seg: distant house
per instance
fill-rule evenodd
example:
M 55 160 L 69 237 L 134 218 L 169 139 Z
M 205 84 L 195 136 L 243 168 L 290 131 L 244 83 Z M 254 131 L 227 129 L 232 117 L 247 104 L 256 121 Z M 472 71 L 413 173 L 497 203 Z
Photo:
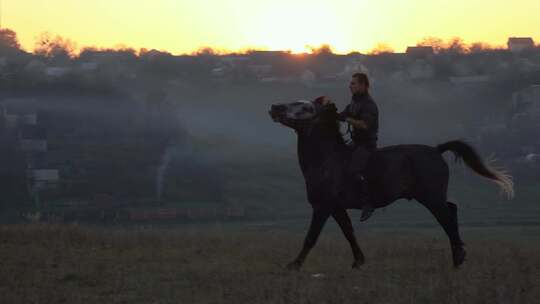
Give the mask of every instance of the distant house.
M 80 55 L 80 59 L 84 62 L 96 62 L 97 64 L 108 63 L 117 63 L 115 64 L 122 63 L 128 61 L 134 60 L 138 57 L 134 53 L 128 50 L 124 51 L 118 50 L 119 51 L 113 50 L 103 50 L 105 51 L 97 50 L 85 50 Z M 151 54 L 155 54 L 155 52 L 148 52 Z
M 516 113 L 523 112 L 536 115 L 540 118 L 540 84 L 532 85 L 526 88 L 514 93 L 512 97 L 512 111 Z
M 22 151 L 25 152 L 46 152 L 47 150 L 47 140 L 26 139 L 21 139 L 19 142 Z
M 243 207 L 238 206 L 234 207 L 230 206 L 222 210 L 215 207 L 197 208 L 149 208 L 127 209 L 127 218 L 132 221 L 173 220 L 177 219 L 200 220 L 216 219 L 220 217 L 235 218 L 241 218 L 245 216 L 245 211 Z
M 392 80 L 398 82 L 402 82 L 408 79 L 408 73 L 405 71 L 396 71 L 392 73 L 390 77 L 391 77 Z
M 415 80 L 422 80 L 431 79 L 434 75 L 434 71 L 433 67 L 424 60 L 416 60 L 415 62 L 408 67 L 408 72 L 410 79 Z
M 525 129 L 529 132 L 537 133 L 540 129 L 540 84 L 533 85 L 518 91 L 513 94 L 511 108 L 507 114 L 507 125 L 514 129 Z
M 218 213 L 216 208 L 191 208 L 187 210 L 186 214 L 188 219 L 194 220 L 213 219 L 217 217 Z
M 84 62 L 80 64 L 80 68 L 84 71 L 92 71 L 96 70 L 98 66 L 97 62 Z
M 527 162 L 538 163 L 540 162 L 540 154 L 535 153 L 531 153 L 527 155 L 526 155 L 525 159 Z
M 225 68 L 223 67 L 216 67 L 211 70 L 211 72 L 212 76 L 218 78 L 224 77 L 225 75 Z
M 146 52 L 141 56 L 150 61 L 156 60 L 160 58 L 165 58 L 172 57 L 172 55 L 171 54 L 167 52 L 161 51 L 154 49 L 151 50 Z
M 27 71 L 36 72 L 42 72 L 47 68 L 46 64 L 39 60 L 35 59 L 34 59 L 29 62 L 26 65 L 24 69 Z
M 6 128 L 14 128 L 20 125 L 37 125 L 37 114 L 35 110 L 28 109 L 14 106 L 9 104 L 0 104 L 0 113 L 3 117 Z
M 308 69 L 306 69 L 301 73 L 300 78 L 301 82 L 305 84 L 306 85 L 310 85 L 316 80 L 316 76 L 314 72 Z
M 489 75 L 471 75 L 467 76 L 462 76 L 450 77 L 450 82 L 453 84 L 457 85 L 476 84 L 486 83 L 490 80 Z
M 34 181 L 38 181 L 55 182 L 59 181 L 59 171 L 56 169 L 33 169 L 35 170 L 31 170 L 31 177 Z
M 234 66 L 238 64 L 245 63 L 250 61 L 250 59 L 248 56 L 242 55 L 228 55 L 226 56 L 222 56 L 218 59 L 220 60 L 222 64 L 228 64 Z
M 289 55 L 289 53 L 284 51 L 272 51 L 260 50 L 256 50 L 248 53 L 248 55 L 251 57 L 266 58 L 278 57 L 282 56 Z
M 60 179 L 59 170 L 55 169 L 29 169 L 28 172 L 28 177 L 32 183 L 32 187 L 34 191 L 48 188 L 52 188 L 57 187 Z
M 9 128 L 13 128 L 17 126 L 19 118 L 19 115 L 12 113 L 7 111 L 5 106 L 2 106 L 2 110 L 3 118 L 5 125 L 5 127 Z
M 68 67 L 47 67 L 45 70 L 45 74 L 50 77 L 61 77 L 65 75 L 72 70 Z
M 39 127 L 30 125 L 26 125 L 21 128 L 19 132 L 19 144 L 23 152 L 47 152 L 47 138 L 46 133 L 44 129 Z
M 219 61 L 214 67 L 211 71 L 212 77 L 224 79 L 227 76 L 232 76 L 234 73 L 244 69 L 244 67 L 247 67 L 250 61 L 249 57 L 241 55 L 229 55 L 225 56 L 220 56 Z M 263 70 L 266 68 L 261 65 L 254 65 L 253 67 L 249 68 L 252 72 L 258 75 L 261 73 L 267 73 Z
M 253 64 L 248 66 L 248 70 L 255 75 L 258 79 L 269 77 L 269 75 L 272 70 L 272 65 L 265 64 L 263 65 L 257 65 Z
M 246 214 L 245 209 L 241 206 L 227 206 L 224 210 L 224 216 L 230 218 L 242 218 L 246 216 Z
M 524 50 L 534 48 L 535 45 L 533 39 L 529 37 L 512 37 L 508 39 L 507 45 L 509 50 L 514 53 L 523 51 Z
M 429 46 L 411 46 L 407 48 L 406 53 L 407 56 L 416 59 L 424 59 L 429 57 L 433 55 L 434 53 L 433 47 Z
M 474 69 L 471 66 L 471 64 L 463 61 L 457 61 L 457 60 L 450 65 L 451 73 L 454 76 L 458 77 L 474 75 L 475 73 Z

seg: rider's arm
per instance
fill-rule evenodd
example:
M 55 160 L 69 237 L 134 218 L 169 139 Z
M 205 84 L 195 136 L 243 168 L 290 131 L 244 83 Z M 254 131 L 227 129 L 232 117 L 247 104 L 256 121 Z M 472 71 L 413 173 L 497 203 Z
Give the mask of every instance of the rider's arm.
M 367 129 L 371 127 L 375 122 L 378 116 L 378 109 L 375 103 L 369 103 L 365 105 L 364 106 L 361 113 L 359 117 L 359 119 L 348 118 L 347 121 L 356 128 L 361 129 Z
M 347 116 L 346 121 L 350 124 L 355 128 L 358 129 L 366 129 L 368 128 L 368 124 L 363 120 L 359 120 L 348 117 Z
M 346 121 L 346 120 L 349 115 L 349 105 L 347 105 L 345 109 L 343 110 L 345 111 L 340 112 L 338 115 L 338 120 L 342 121 Z

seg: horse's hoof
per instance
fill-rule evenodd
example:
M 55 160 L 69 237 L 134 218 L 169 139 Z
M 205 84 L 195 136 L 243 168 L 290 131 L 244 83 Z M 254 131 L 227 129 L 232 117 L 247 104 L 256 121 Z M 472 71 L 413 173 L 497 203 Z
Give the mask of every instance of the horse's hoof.
M 302 266 L 300 262 L 296 261 L 294 261 L 286 265 L 287 270 L 292 271 L 296 271 L 300 270 L 301 266 Z
M 466 254 L 466 252 L 463 247 L 455 247 L 457 248 L 453 248 L 452 252 L 453 258 L 454 267 L 457 268 L 458 268 L 462 265 L 465 260 Z

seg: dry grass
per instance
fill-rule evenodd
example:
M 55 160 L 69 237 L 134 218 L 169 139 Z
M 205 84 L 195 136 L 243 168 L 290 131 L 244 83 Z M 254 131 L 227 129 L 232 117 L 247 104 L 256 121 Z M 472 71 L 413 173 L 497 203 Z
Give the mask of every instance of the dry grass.
M 380 233 L 361 237 L 368 263 L 361 270 L 355 271 L 349 268 L 352 260 L 347 243 L 341 235 L 334 233 L 325 233 L 309 258 L 303 270 L 297 273 L 284 271 L 283 267 L 296 253 L 303 238 L 302 234 L 279 232 L 224 232 L 217 229 L 162 231 L 99 230 L 74 226 L 57 226 L 34 225 L 0 227 L 0 303 L 536 303 L 540 296 L 540 245 L 533 243 L 487 240 L 468 240 L 468 259 L 461 270 L 453 271 L 446 238 L 430 236 Z

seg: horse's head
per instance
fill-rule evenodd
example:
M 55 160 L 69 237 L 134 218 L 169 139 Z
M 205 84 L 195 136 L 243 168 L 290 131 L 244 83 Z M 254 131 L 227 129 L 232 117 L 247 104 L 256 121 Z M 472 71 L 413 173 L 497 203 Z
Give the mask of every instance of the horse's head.
M 281 103 L 273 104 L 270 109 L 269 113 L 271 117 L 275 122 L 279 122 L 285 125 L 294 129 L 300 125 L 309 121 L 315 117 L 316 113 L 316 109 L 315 105 L 311 102 L 303 100 L 298 101 L 289 103 Z
M 304 131 L 309 130 L 316 126 L 321 124 L 330 123 L 336 126 L 337 124 L 337 107 L 330 101 L 324 104 L 320 102 L 320 98 L 319 98 L 312 102 L 302 100 L 289 103 L 278 103 L 271 106 L 269 113 L 274 122 L 278 122 L 286 126 L 291 128 L 300 133 Z

